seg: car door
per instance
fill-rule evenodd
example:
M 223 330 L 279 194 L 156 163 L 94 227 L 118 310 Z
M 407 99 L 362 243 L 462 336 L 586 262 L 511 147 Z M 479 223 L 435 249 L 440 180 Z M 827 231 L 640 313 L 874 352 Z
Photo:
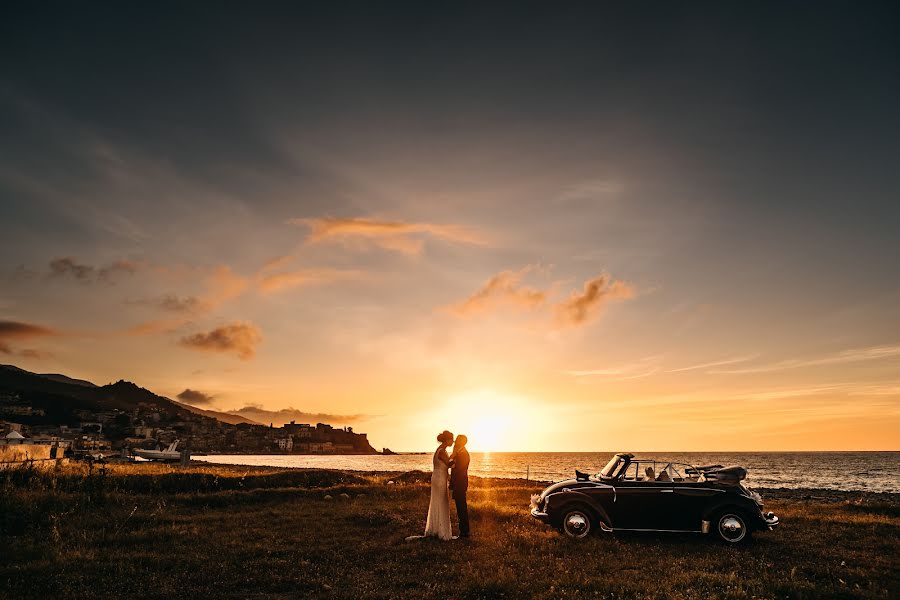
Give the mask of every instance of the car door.
M 619 481 L 615 487 L 615 499 L 612 519 L 614 529 L 658 529 L 667 522 L 666 509 L 671 502 L 672 489 L 671 485 L 649 481 Z
M 634 528 L 639 521 L 642 500 L 641 495 L 642 491 L 640 488 L 637 474 L 639 465 L 631 462 L 613 483 L 613 495 L 612 502 L 609 506 L 608 512 L 614 529 L 623 529 Z
M 673 522 L 673 528 L 686 531 L 701 531 L 703 514 L 713 497 L 721 492 L 703 483 L 674 483 L 673 504 L 674 508 L 672 512 Z
M 618 523 L 613 527 L 625 529 L 660 530 L 698 530 L 700 525 L 688 527 L 689 520 L 682 515 L 690 499 L 677 492 L 678 484 L 675 480 L 681 481 L 682 477 L 669 463 L 653 461 L 637 461 L 635 471 L 624 478 L 617 489 L 618 502 L 617 507 Z

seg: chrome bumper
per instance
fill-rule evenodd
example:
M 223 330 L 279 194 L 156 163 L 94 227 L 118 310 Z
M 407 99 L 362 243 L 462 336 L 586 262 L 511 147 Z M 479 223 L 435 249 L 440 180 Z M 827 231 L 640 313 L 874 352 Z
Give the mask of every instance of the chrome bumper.
M 531 516 L 545 523 L 549 521 L 549 515 L 545 512 L 540 511 L 537 507 L 532 507 L 530 511 Z

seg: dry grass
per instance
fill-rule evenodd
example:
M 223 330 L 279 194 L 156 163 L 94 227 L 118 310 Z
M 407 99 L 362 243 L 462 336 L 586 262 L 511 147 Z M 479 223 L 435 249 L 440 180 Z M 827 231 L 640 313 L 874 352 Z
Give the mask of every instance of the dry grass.
M 0 546 L 0 596 L 15 598 L 163 598 L 398 597 L 473 598 L 514 597 L 740 598 L 897 597 L 900 520 L 897 495 L 850 495 L 840 502 L 778 499 L 768 506 L 782 517 L 782 529 L 758 536 L 747 548 L 724 547 L 698 535 L 601 535 L 577 544 L 529 518 L 525 507 L 535 484 L 497 480 L 474 480 L 469 499 L 475 536 L 471 541 L 404 543 L 403 538 L 423 530 L 429 490 L 416 474 L 395 478 L 402 483 L 387 486 L 387 477 L 332 472 L 203 466 L 186 468 L 131 465 L 111 468 L 103 477 L 78 465 L 52 473 L 23 472 L 0 476 Z

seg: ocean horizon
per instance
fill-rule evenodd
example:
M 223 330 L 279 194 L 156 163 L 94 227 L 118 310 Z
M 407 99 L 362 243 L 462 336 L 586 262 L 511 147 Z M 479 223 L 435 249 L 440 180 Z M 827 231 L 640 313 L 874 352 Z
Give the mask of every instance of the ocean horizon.
M 694 465 L 710 464 L 739 465 L 748 468 L 747 486 L 763 488 L 805 488 L 900 493 L 900 451 L 780 451 L 758 452 L 695 452 L 635 451 L 635 456 L 643 458 L 653 458 Z M 615 452 L 473 452 L 469 473 L 474 476 L 533 480 L 537 482 L 552 481 L 573 477 L 575 469 L 592 473 L 598 472 Z M 373 472 L 430 471 L 432 458 L 429 452 L 389 455 L 231 455 L 215 454 L 195 456 L 195 460 L 220 464 L 293 468 L 313 468 Z

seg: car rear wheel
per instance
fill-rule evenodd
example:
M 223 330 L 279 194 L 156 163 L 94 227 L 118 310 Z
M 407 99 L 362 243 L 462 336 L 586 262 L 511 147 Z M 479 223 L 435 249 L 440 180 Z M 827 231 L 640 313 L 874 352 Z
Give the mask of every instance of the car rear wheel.
M 715 531 L 719 539 L 728 544 L 735 544 L 746 543 L 750 538 L 752 533 L 748 526 L 747 519 L 740 511 L 732 510 L 726 510 L 719 513 L 714 522 Z
M 585 538 L 591 533 L 594 528 L 594 521 L 592 516 L 589 511 L 581 507 L 574 507 L 564 511 L 561 527 L 562 532 L 569 537 L 577 539 L 581 539 Z

